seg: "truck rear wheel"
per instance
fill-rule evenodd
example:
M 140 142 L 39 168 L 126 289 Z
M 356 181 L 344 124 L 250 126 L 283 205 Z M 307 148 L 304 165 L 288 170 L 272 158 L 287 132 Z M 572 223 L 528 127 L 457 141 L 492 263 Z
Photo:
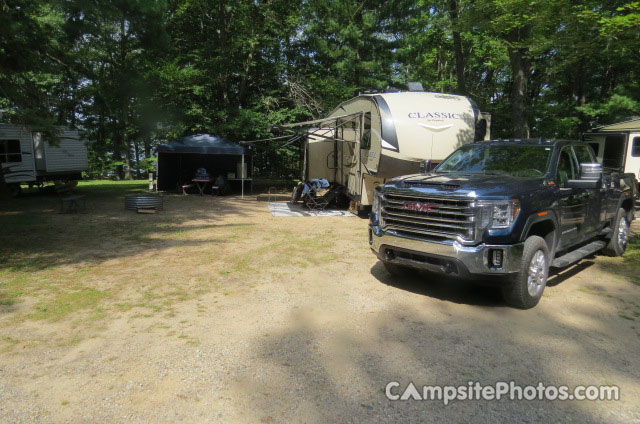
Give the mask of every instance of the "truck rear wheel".
M 629 238 L 629 222 L 627 218 L 627 212 L 622 208 L 620 208 L 616 217 L 611 239 L 607 245 L 602 251 L 606 256 L 619 256 L 623 255 L 626 249 Z
M 382 261 L 385 268 L 391 275 L 396 276 L 406 276 L 410 274 L 411 272 L 411 268 L 404 266 L 384 261 Z
M 521 268 L 511 284 L 503 288 L 503 296 L 506 302 L 513 306 L 523 309 L 528 309 L 534 307 L 539 301 L 542 296 L 547 280 L 550 261 L 549 260 L 549 251 L 544 239 L 538 236 L 530 236 L 525 242 Z

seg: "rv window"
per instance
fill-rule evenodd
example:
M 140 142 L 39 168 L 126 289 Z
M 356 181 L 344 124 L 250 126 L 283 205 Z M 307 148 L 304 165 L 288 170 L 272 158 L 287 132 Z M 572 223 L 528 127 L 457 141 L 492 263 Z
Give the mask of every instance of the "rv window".
M 606 136 L 603 156 L 603 160 L 602 162 L 604 167 L 618 169 L 623 165 L 623 160 L 625 147 L 624 136 L 619 135 Z
M 640 137 L 635 137 L 633 138 L 632 147 L 631 156 L 636 157 L 640 157 Z
M 371 148 L 371 112 L 365 112 L 364 117 L 363 130 L 361 142 L 361 149 L 367 150 Z
M 20 140 L 0 140 L 0 163 L 15 162 L 22 162 L 21 153 Z

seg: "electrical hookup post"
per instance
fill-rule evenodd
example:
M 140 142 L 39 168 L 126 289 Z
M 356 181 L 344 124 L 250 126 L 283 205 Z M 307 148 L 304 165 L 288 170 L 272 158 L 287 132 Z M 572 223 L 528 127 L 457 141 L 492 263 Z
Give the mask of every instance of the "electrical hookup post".
M 157 191 L 157 185 L 155 181 L 155 173 L 153 172 L 149 172 L 148 175 L 148 180 L 149 186 L 148 184 L 148 189 L 150 192 L 154 192 Z

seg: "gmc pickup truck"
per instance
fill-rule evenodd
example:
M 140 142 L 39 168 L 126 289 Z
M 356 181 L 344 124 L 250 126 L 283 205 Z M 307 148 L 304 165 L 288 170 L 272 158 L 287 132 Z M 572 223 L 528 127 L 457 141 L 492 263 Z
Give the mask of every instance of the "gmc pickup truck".
M 580 141 L 556 140 L 503 140 L 468 144 L 456 150 L 432 171 L 426 163 L 424 173 L 395 178 L 376 188 L 369 228 L 369 246 L 392 275 L 404 274 L 413 269 L 423 269 L 461 278 L 500 285 L 505 299 L 510 305 L 525 309 L 533 307 L 539 302 L 545 287 L 550 267 L 563 268 L 597 252 L 615 256 L 622 255 L 628 243 L 630 223 L 634 218 L 634 203 L 637 187 L 634 175 L 604 169 L 596 160 L 590 146 Z

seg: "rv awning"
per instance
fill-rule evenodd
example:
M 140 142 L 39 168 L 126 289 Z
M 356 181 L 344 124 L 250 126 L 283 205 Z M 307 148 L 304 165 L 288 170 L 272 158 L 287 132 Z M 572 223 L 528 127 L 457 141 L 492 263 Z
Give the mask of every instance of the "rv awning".
M 309 126 L 318 126 L 319 124 L 328 123 L 334 122 L 340 119 L 346 121 L 352 120 L 362 115 L 364 112 L 357 112 L 353 113 L 335 116 L 331 116 L 319 119 L 280 125 L 278 126 L 274 126 L 274 128 L 289 128 Z
M 186 153 L 217 154 L 242 155 L 247 153 L 246 148 L 223 138 L 207 134 L 199 134 L 181 138 L 181 139 L 173 141 L 167 144 L 161 145 L 157 148 L 158 153 Z

